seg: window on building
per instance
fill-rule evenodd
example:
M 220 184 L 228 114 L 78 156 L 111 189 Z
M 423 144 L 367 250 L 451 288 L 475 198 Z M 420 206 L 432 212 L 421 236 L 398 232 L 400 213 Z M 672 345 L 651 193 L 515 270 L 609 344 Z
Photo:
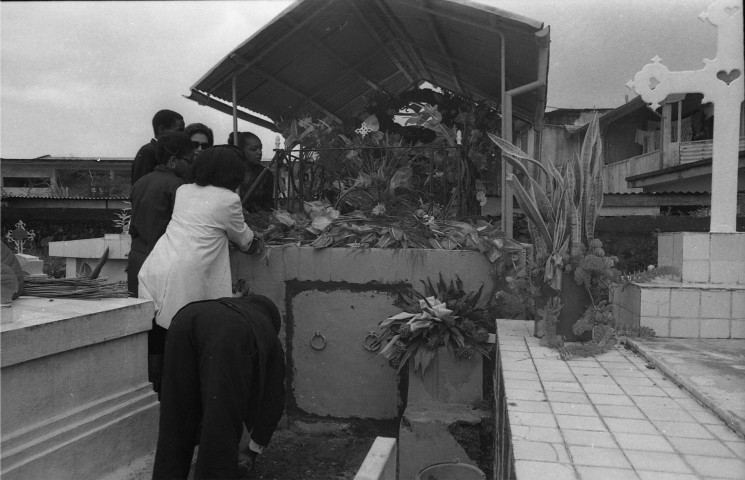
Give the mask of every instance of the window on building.
M 3 186 L 10 188 L 49 188 L 50 184 L 49 178 L 37 177 L 3 177 Z

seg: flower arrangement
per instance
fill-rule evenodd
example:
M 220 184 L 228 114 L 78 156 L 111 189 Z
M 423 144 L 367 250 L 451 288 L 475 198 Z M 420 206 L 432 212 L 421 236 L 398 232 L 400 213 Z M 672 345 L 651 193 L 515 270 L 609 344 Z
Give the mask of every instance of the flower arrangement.
M 459 277 L 446 284 L 441 274 L 438 282 L 434 285 L 429 278 L 424 284 L 424 294 L 420 293 L 413 289 L 400 293 L 394 304 L 404 311 L 380 322 L 380 343 L 385 345 L 379 354 L 385 357 L 390 366 L 400 371 L 409 361 L 413 360 L 414 372 L 419 371 L 423 375 L 440 347 L 445 347 L 455 359 L 469 358 L 478 353 L 488 357 L 491 348 L 489 340 L 493 317 L 490 301 L 482 299 L 482 288 L 474 292 L 466 292 Z
M 411 212 L 400 215 L 388 215 L 383 204 L 373 208 L 378 210 L 369 214 L 359 211 L 342 214 L 326 201 L 306 202 L 304 213 L 291 213 L 281 209 L 266 213 L 244 213 L 247 222 L 263 245 L 270 246 L 293 245 L 320 248 L 338 247 L 349 248 L 414 248 L 460 250 L 474 250 L 483 253 L 495 267 L 495 272 L 503 276 L 522 276 L 525 268 L 525 246 L 504 234 L 498 226 L 483 219 L 462 221 L 437 218 L 427 213 L 424 205 Z

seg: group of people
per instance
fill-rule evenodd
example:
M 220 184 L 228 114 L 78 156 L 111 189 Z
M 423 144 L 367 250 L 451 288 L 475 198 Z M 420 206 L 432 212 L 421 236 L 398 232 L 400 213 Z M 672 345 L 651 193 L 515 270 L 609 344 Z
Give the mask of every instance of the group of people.
M 278 336 L 282 319 L 275 304 L 265 296 L 249 295 L 233 298 L 228 245 L 248 254 L 256 243 L 254 233 L 245 222 L 244 212 L 273 207 L 273 175 L 260 164 L 262 144 L 258 136 L 245 131 L 231 134 L 226 145 L 215 145 L 212 130 L 199 122 L 186 126 L 181 114 L 163 109 L 152 118 L 154 138 L 139 150 L 132 165 L 131 217 L 130 232 L 132 240 L 127 269 L 129 294 L 153 301 L 156 313 L 148 339 L 148 376 L 161 402 L 159 433 L 152 479 L 187 479 L 195 445 L 200 444 L 194 478 L 238 478 L 240 470 L 250 470 L 257 455 L 266 446 L 284 410 L 285 356 Z M 251 434 L 246 450 L 238 452 L 244 428 Z

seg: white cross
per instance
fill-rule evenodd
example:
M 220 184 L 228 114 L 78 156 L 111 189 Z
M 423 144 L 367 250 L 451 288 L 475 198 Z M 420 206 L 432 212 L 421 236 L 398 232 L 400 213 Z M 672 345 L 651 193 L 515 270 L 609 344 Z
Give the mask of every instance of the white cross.
M 644 66 L 627 85 L 638 94 L 656 110 L 661 102 L 671 93 L 703 93 L 703 103 L 711 102 L 714 106 L 714 127 L 712 151 L 711 217 L 710 232 L 735 232 L 736 223 L 740 111 L 745 94 L 743 74 L 744 67 L 743 34 L 743 0 L 717 0 L 698 16 L 717 28 L 717 55 L 714 60 L 704 59 L 705 66 L 702 70 L 670 72 L 658 56 L 653 57 L 653 62 Z

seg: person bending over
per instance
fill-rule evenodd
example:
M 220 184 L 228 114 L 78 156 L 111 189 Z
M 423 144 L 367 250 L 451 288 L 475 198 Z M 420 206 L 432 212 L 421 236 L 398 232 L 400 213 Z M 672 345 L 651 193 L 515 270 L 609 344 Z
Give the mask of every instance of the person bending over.
M 249 295 L 238 298 L 231 297 L 190 303 L 177 313 L 170 326 L 166 346 L 159 429 L 152 480 L 186 479 L 189 474 L 197 433 L 199 432 L 199 446 L 194 475 L 194 479 L 236 479 L 252 469 L 255 458 L 268 444 L 284 411 L 285 399 L 285 371 L 284 352 L 278 336 L 281 324 L 280 312 L 268 297 Z M 244 424 L 250 433 L 249 454 L 239 466 L 239 448 Z

